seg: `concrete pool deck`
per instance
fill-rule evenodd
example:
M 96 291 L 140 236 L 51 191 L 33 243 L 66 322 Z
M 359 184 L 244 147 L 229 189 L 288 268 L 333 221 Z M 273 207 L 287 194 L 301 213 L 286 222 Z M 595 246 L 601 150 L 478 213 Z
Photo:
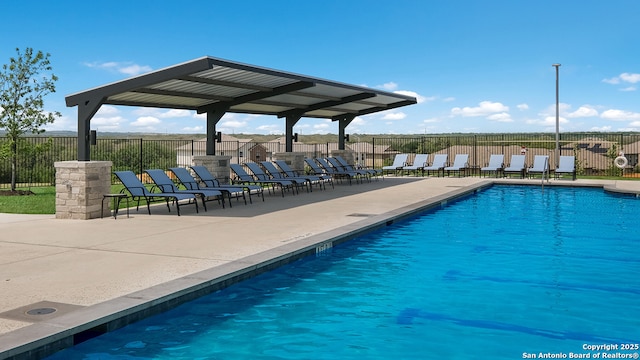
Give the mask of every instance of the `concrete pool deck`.
M 85 220 L 60 220 L 51 215 L 24 215 L 0 214 L 0 358 L 37 358 L 77 340 L 75 336 L 89 331 L 104 332 L 120 326 L 119 318 L 131 319 L 169 307 L 190 297 L 210 292 L 212 287 L 222 287 L 248 276 L 260 268 L 269 269 L 300 255 L 321 251 L 336 239 L 345 239 L 365 229 L 382 227 L 404 216 L 494 183 L 541 184 L 541 180 L 464 177 L 430 178 L 389 176 L 383 180 L 349 186 L 345 183 L 308 193 L 265 195 L 265 202 L 254 195 L 253 204 L 233 203 L 233 207 L 223 209 L 210 201 L 209 211 L 196 214 L 193 206 L 183 206 L 179 217 L 162 205 L 154 206 L 150 217 L 143 208 L 137 213 L 134 207 L 129 218 L 123 210 L 116 221 L 112 218 Z M 611 191 L 640 194 L 640 181 L 586 180 L 552 180 L 544 185 L 599 186 Z

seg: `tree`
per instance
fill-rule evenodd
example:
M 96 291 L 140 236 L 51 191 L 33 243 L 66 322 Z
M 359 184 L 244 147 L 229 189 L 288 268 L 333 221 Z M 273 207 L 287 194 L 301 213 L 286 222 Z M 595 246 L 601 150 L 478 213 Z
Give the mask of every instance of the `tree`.
M 55 92 L 55 82 L 59 79 L 53 74 L 49 58 L 50 54 L 39 51 L 35 54 L 33 48 L 26 48 L 23 54 L 16 48 L 17 57 L 11 57 L 9 64 L 3 65 L 0 74 L 0 130 L 4 129 L 8 138 L 0 152 L 0 156 L 11 158 L 11 190 L 16 191 L 16 181 L 18 150 L 18 140 L 25 133 L 39 134 L 45 131 L 41 126 L 54 122 L 55 118 L 60 116 L 60 112 L 53 112 L 45 113 L 43 109 L 45 96 Z

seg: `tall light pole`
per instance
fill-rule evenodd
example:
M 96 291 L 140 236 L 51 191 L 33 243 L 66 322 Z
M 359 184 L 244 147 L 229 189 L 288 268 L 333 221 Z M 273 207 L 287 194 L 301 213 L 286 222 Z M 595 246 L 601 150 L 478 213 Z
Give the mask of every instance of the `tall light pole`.
M 556 142 L 555 153 L 556 151 L 555 161 L 556 167 L 559 162 L 560 151 L 559 140 L 559 68 L 562 64 L 557 63 L 552 65 L 556 71 L 556 131 L 555 138 Z

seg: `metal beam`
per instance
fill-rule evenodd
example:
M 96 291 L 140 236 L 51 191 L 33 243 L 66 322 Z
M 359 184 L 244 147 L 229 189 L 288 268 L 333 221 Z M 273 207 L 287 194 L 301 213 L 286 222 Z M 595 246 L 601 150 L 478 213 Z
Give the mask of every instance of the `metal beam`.
M 209 100 L 226 101 L 231 101 L 234 99 L 226 96 L 212 95 L 208 94 L 169 90 L 148 88 L 141 88 L 131 91 L 135 93 L 140 93 L 157 95 L 161 95 L 179 97 L 192 98 Z
M 286 117 L 288 112 L 298 112 L 300 111 L 309 112 L 339 105 L 354 102 L 377 96 L 373 93 L 367 93 L 365 92 L 344 97 L 338 100 L 330 100 L 321 102 L 308 106 L 299 108 L 294 110 L 286 111 L 277 115 L 279 118 Z
M 236 97 L 233 101 L 229 102 L 229 107 L 236 105 L 250 102 L 294 91 L 315 86 L 315 84 L 311 82 L 300 81 L 293 83 L 273 88 L 268 91 L 260 91 L 242 96 Z M 200 113 L 208 111 L 211 106 L 206 105 L 197 109 L 197 112 Z M 217 105 L 213 105 L 214 108 Z

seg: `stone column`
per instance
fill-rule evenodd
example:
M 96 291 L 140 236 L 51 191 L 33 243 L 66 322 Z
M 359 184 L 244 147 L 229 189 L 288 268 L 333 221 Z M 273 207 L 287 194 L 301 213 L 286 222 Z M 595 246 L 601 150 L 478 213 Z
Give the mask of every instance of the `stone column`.
M 220 184 L 229 184 L 230 180 L 230 164 L 231 156 L 213 155 L 205 155 L 201 156 L 192 156 L 192 164 L 198 166 L 204 166 L 219 180 Z
M 56 212 L 55 217 L 59 219 L 77 219 L 86 220 L 100 217 L 103 195 L 111 192 L 111 174 L 112 162 L 108 161 L 64 161 L 53 163 L 56 170 L 55 180 L 56 186 Z M 105 204 L 105 216 L 110 216 L 110 207 Z
M 304 174 L 305 162 L 304 164 L 305 152 L 281 152 L 279 153 L 275 153 L 273 157 L 276 160 L 283 160 L 295 171 L 299 174 Z
M 332 157 L 337 156 L 341 156 L 347 163 L 351 165 L 355 165 L 354 152 L 351 150 L 333 150 L 332 149 L 331 154 Z

